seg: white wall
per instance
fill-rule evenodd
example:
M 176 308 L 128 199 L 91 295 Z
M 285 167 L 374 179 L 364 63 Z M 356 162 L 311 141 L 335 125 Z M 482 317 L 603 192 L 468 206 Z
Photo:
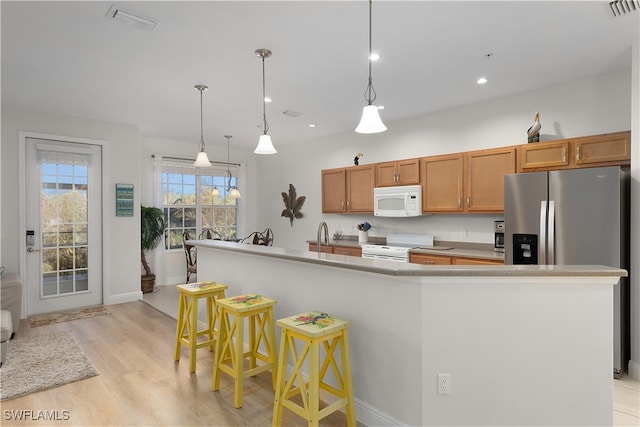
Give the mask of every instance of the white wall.
M 106 280 L 104 286 L 106 291 L 105 304 L 137 300 L 141 294 L 140 289 L 139 271 L 140 259 L 139 238 L 140 232 L 139 209 L 139 142 L 138 127 L 131 125 L 119 124 L 62 115 L 42 111 L 25 109 L 3 105 L 2 110 L 2 243 L 2 265 L 7 266 L 7 271 L 18 272 L 21 260 L 25 254 L 19 253 L 19 217 L 18 194 L 19 171 L 18 167 L 19 145 L 18 133 L 22 131 L 53 135 L 106 141 L 110 158 L 108 162 L 109 168 L 106 172 L 109 203 L 103 209 L 105 233 L 104 240 L 104 252 Z M 115 183 L 125 183 L 134 184 L 136 209 L 133 217 L 115 217 Z
M 331 234 L 340 227 L 345 234 L 354 234 L 353 226 L 365 219 L 375 225 L 370 234 L 383 236 L 391 232 L 422 232 L 434 234 L 437 239 L 489 243 L 493 241 L 492 221 L 500 217 L 488 215 L 435 215 L 409 219 L 379 219 L 369 215 L 321 215 L 320 170 L 351 165 L 355 153 L 364 152 L 360 164 L 526 143 L 526 131 L 536 111 L 540 112 L 542 125 L 541 140 L 549 140 L 632 129 L 632 212 L 631 333 L 631 359 L 628 370 L 635 379 L 640 379 L 640 263 L 640 160 L 640 67 L 639 40 L 634 47 L 633 71 L 600 76 L 490 101 L 387 124 L 389 130 L 383 134 L 361 135 L 351 132 L 302 144 L 278 147 L 279 155 L 262 157 L 257 166 L 260 187 L 258 205 L 265 207 L 259 211 L 258 228 L 270 227 L 274 230 L 275 245 L 297 249 L 306 248 L 306 240 L 315 239 L 319 222 L 325 220 L 329 225 Z M 306 195 L 307 199 L 302 210 L 304 216 L 290 227 L 288 220 L 279 216 L 282 209 L 280 192 L 285 191 L 292 182 L 300 195 Z M 460 237 L 462 229 L 467 229 L 467 238 Z
M 526 130 L 530 125 L 537 110 L 541 113 L 542 140 L 548 140 L 626 130 L 630 129 L 630 73 L 616 73 L 490 101 L 387 124 L 389 130 L 382 134 L 362 135 L 351 132 L 310 142 L 278 147 L 278 155 L 261 157 L 257 165 L 260 189 L 258 193 L 259 216 L 258 228 L 271 227 L 274 231 L 275 245 L 304 250 L 307 239 L 315 239 L 318 225 L 321 220 L 328 221 L 331 235 L 339 226 L 345 234 L 354 234 L 353 226 L 365 219 L 373 224 L 371 235 L 385 235 L 391 232 L 424 232 L 434 234 L 436 239 L 490 243 L 493 241 L 493 220 L 500 217 L 489 215 L 435 215 L 409 219 L 379 219 L 369 215 L 321 215 L 321 195 L 320 170 L 351 165 L 356 152 L 365 153 L 360 164 L 526 143 Z M 290 182 L 295 185 L 298 195 L 308 196 L 302 210 L 304 217 L 295 221 L 292 228 L 287 219 L 280 217 L 283 205 L 280 193 L 287 190 Z M 464 239 L 460 232 L 464 227 L 469 231 Z

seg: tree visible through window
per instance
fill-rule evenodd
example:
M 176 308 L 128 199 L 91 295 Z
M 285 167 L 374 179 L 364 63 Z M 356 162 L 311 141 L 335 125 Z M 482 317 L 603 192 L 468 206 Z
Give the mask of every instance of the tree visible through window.
M 197 238 L 203 230 L 210 229 L 215 231 L 225 240 L 237 240 L 237 199 L 229 198 L 227 188 L 237 185 L 236 178 L 232 176 L 230 185 L 226 171 L 209 168 L 202 172 L 193 168 L 183 168 L 179 170 L 173 168 L 163 168 L 162 179 L 162 186 L 163 202 L 167 228 L 165 234 L 165 249 L 182 249 L 183 232 L 189 232 L 193 238 Z M 218 197 L 213 193 L 216 188 L 219 193 Z

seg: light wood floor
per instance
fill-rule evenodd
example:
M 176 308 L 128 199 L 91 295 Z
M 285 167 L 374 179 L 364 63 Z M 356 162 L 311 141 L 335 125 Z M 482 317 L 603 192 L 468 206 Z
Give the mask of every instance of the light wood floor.
M 175 333 L 175 320 L 170 316 L 177 305 L 176 296 L 168 289 L 158 293 L 145 295 L 158 309 L 171 311 L 168 315 L 141 301 L 109 306 L 112 315 L 63 323 L 31 329 L 26 321 L 22 320 L 19 336 L 28 336 L 61 330 L 69 331 L 99 371 L 98 376 L 49 390 L 2 402 L 0 424 L 4 426 L 30 425 L 35 426 L 161 426 L 270 426 L 273 397 L 269 373 L 264 373 L 245 381 L 244 407 L 236 410 L 233 406 L 233 383 L 223 374 L 219 392 L 211 391 L 212 354 L 205 349 L 198 350 L 198 363 L 195 375 L 188 372 L 188 352 L 183 349 L 181 363 L 173 362 L 173 341 Z M 640 387 L 638 382 L 625 377 L 614 381 L 614 426 L 640 426 Z M 70 419 L 66 421 L 45 422 L 41 420 L 22 422 L 7 419 L 5 413 L 13 410 L 50 411 L 68 411 Z M 322 422 L 322 426 L 343 426 L 345 421 L 344 414 L 333 414 Z M 300 418 L 285 410 L 285 426 L 306 426 Z
M 216 392 L 211 391 L 212 353 L 205 348 L 198 350 L 196 374 L 188 374 L 188 351 L 183 348 L 181 362 L 175 363 L 173 358 L 176 321 L 142 301 L 108 306 L 111 315 L 39 327 L 31 329 L 26 321 L 22 321 L 18 336 L 24 337 L 61 330 L 69 331 L 101 375 L 45 391 L 2 402 L 1 426 L 27 425 L 38 426 L 236 426 L 271 426 L 273 396 L 270 371 L 245 380 L 243 407 L 239 409 L 233 408 L 233 383 L 227 375 L 222 374 L 221 389 Z M 52 421 L 33 420 L 26 422 L 7 420 L 7 411 L 16 410 L 49 411 L 68 412 L 70 420 Z M 341 413 L 334 413 L 322 421 L 321 426 L 343 426 L 347 417 Z M 283 425 L 290 426 L 306 425 L 302 419 L 286 409 Z

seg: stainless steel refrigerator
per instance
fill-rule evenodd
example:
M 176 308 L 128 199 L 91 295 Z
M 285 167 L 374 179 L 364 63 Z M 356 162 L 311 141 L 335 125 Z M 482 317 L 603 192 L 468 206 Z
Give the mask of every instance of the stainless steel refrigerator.
M 617 166 L 556 171 L 524 173 L 505 175 L 505 263 L 510 264 L 605 265 L 629 270 L 630 209 L 629 205 L 630 185 L 629 168 Z M 622 278 L 618 286 L 614 286 L 614 376 L 619 377 L 625 372 L 629 357 L 629 278 Z

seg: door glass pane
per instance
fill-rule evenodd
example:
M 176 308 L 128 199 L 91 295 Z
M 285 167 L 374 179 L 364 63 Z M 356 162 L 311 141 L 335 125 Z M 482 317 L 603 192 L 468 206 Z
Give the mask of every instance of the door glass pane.
M 88 192 L 88 166 L 81 164 L 67 164 L 41 163 L 41 196 L 40 200 L 41 212 L 41 235 L 42 259 L 41 267 L 43 271 L 41 297 L 51 297 L 63 294 L 67 295 L 88 290 Z

